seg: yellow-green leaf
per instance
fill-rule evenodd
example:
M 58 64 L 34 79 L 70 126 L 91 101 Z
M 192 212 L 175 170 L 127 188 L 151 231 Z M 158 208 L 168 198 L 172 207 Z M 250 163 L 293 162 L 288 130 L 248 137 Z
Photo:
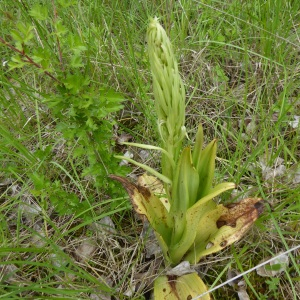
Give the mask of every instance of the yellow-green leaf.
M 138 177 L 138 183 L 141 187 L 142 186 L 149 188 L 152 193 L 158 197 L 167 210 L 168 212 L 170 209 L 170 204 L 168 198 L 166 197 L 166 193 L 162 183 L 159 179 L 154 176 L 150 176 L 145 173 L 144 174 Z
M 189 147 L 186 147 L 181 154 L 181 155 L 176 171 L 172 186 L 172 194 L 171 211 L 184 212 L 196 202 L 197 198 L 197 192 L 199 184 L 199 177 L 197 172 L 192 163 L 191 152 Z
M 133 206 L 136 212 L 140 215 L 146 217 L 153 228 L 162 238 L 168 245 L 171 236 L 172 226 L 171 220 L 167 210 L 158 197 L 151 192 L 148 187 L 137 185 L 130 182 L 130 181 L 123 177 L 115 175 L 110 175 L 111 178 L 116 180 L 120 182 L 126 190 L 131 200 Z
M 191 156 L 191 152 L 189 146 L 182 151 L 178 166 L 176 170 L 171 192 L 172 200 L 170 210 L 171 217 L 173 220 L 174 228 L 172 238 L 172 244 L 177 243 L 180 239 L 185 227 L 186 221 L 186 211 L 196 202 L 197 198 L 197 192 L 199 184 L 199 177 L 197 172 L 192 163 Z
M 195 143 L 193 149 L 192 157 L 193 159 L 193 163 L 196 169 L 199 170 L 199 166 L 201 155 L 203 144 L 203 129 L 201 123 L 198 128 L 198 130 L 196 134 Z
M 209 212 L 201 219 L 199 223 L 195 240 L 195 247 L 190 249 L 189 253 L 184 258 L 192 263 L 197 262 L 204 256 L 222 250 L 222 249 L 240 239 L 251 226 L 263 211 L 263 204 L 262 199 L 256 198 L 247 198 L 238 203 L 232 204 L 227 207 L 219 204 L 216 209 Z
M 196 202 L 192 207 L 187 210 L 185 219 L 186 219 L 185 229 L 181 238 L 179 242 L 175 243 L 170 246 L 169 252 L 172 263 L 178 263 L 182 258 L 188 252 L 190 248 L 194 249 L 196 242 L 195 243 L 196 234 L 199 234 L 200 240 L 202 240 L 201 233 L 196 229 L 201 227 L 201 224 L 205 224 L 206 222 L 210 222 L 210 220 L 206 220 L 206 215 L 210 212 L 215 210 L 217 206 L 212 199 L 227 190 L 235 187 L 235 183 L 221 183 L 212 190 L 210 194 Z M 198 261 L 188 259 L 184 259 L 194 263 L 198 263 Z M 202 233 L 205 234 L 205 232 Z
M 199 180 L 198 199 L 199 199 L 207 195 L 210 191 L 212 187 L 212 183 L 214 175 L 215 167 L 215 162 L 217 146 L 217 141 L 213 140 L 206 146 L 204 150 L 202 150 L 198 163 L 196 167 L 197 170 L 199 175 Z
M 207 291 L 207 287 L 206 286 L 198 275 L 194 272 L 195 273 L 186 274 L 181 276 L 171 275 L 161 276 L 156 279 L 154 283 L 154 300 L 186 300 L 190 299 L 190 300 Z M 200 299 L 202 300 L 211 300 L 210 296 L 207 294 Z

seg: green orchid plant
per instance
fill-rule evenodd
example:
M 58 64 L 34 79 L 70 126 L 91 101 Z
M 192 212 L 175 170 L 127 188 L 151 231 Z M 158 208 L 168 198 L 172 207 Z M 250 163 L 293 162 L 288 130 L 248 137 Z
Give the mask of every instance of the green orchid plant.
M 153 88 L 158 119 L 158 128 L 161 140 L 160 147 L 148 145 L 124 142 L 125 144 L 142 148 L 161 151 L 161 174 L 148 166 L 123 156 L 118 156 L 146 170 L 150 175 L 144 174 L 139 178 L 137 183 L 133 183 L 123 177 L 111 175 L 111 178 L 118 180 L 128 192 L 136 212 L 148 220 L 154 230 L 164 256 L 167 265 L 175 266 L 184 260 L 195 265 L 204 256 L 221 250 L 241 238 L 257 218 L 262 211 L 261 199 L 255 198 L 249 198 L 228 207 L 214 202 L 213 198 L 226 191 L 234 188 L 235 184 L 231 182 L 225 182 L 213 186 L 217 145 L 216 139 L 203 148 L 204 140 L 202 127 L 200 124 L 195 137 L 194 147 L 182 147 L 186 137 L 185 118 L 185 89 L 178 70 L 178 65 L 172 49 L 171 43 L 164 29 L 159 23 L 158 19 L 154 18 L 150 22 L 147 34 L 148 49 L 153 82 Z M 180 276 L 171 274 L 158 277 L 154 284 L 154 299 L 190 299 L 206 291 L 207 287 L 195 272 Z M 211 299 L 207 294 L 201 299 Z

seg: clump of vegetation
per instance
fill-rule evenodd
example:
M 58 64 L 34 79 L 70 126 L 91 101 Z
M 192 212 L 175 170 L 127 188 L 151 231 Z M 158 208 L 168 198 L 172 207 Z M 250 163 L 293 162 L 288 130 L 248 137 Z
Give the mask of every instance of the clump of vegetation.
M 124 96 L 104 85 L 100 86 L 92 80 L 89 70 L 91 66 L 91 53 L 85 36 L 79 32 L 72 32 L 64 21 L 57 16 L 57 9 L 63 10 L 74 3 L 59 2 L 58 9 L 53 2 L 53 16 L 49 15 L 49 8 L 40 4 L 33 5 L 27 12 L 28 14 L 26 22 L 18 20 L 14 30 L 12 28 L 9 42 L 0 37 L 0 42 L 14 52 L 7 65 L 9 74 L 16 69 L 23 69 L 27 72 L 35 72 L 43 76 L 51 88 L 36 90 L 37 107 L 47 107 L 52 117 L 56 132 L 60 134 L 71 151 L 68 155 L 70 161 L 78 160 L 87 161 L 82 163 L 81 170 L 76 169 L 79 178 L 89 178 L 94 189 L 98 189 L 102 193 L 108 193 L 112 196 L 118 195 L 118 190 L 107 180 L 108 174 L 115 172 L 126 175 L 127 169 L 119 167 L 119 163 L 114 157 L 114 143 L 113 130 L 116 123 L 113 114 L 123 108 Z M 92 218 L 91 210 L 97 199 L 88 198 L 82 199 L 77 193 L 66 191 L 62 186 L 60 180 L 55 180 L 49 173 L 49 160 L 55 150 L 53 145 L 44 146 L 40 139 L 40 146 L 29 155 L 30 150 L 22 147 L 24 156 L 26 151 L 31 158 L 30 164 L 39 165 L 26 172 L 26 176 L 32 181 L 33 187 L 32 191 L 33 195 L 49 200 L 58 214 L 79 214 L 84 218 Z M 9 129 L 2 126 L 3 136 L 10 140 Z M 21 168 L 25 165 L 21 159 L 17 168 Z M 11 165 L 8 165 L 5 170 L 8 176 Z M 61 170 L 64 166 L 57 165 Z M 12 148 L 17 146 L 11 143 Z M 8 157 L 12 153 L 7 153 Z
M 193 149 L 186 147 L 181 150 L 186 133 L 185 124 L 185 90 L 179 72 L 177 62 L 174 55 L 170 41 L 165 31 L 156 18 L 151 20 L 148 31 L 147 37 L 157 115 L 158 115 L 158 129 L 161 140 L 161 147 L 139 144 L 125 143 L 143 148 L 160 150 L 162 154 L 162 173 L 125 157 L 120 157 L 144 168 L 163 181 L 164 186 L 157 195 L 157 182 L 154 190 L 151 190 L 151 183 L 156 182 L 155 177 L 148 177 L 145 173 L 140 179 L 137 186 L 124 178 L 114 175 L 110 177 L 121 182 L 131 198 L 136 212 L 146 218 L 153 228 L 163 252 L 166 263 L 175 266 L 184 261 L 195 264 L 204 256 L 221 250 L 239 239 L 244 234 L 263 211 L 263 205 L 260 198 L 248 198 L 228 208 L 221 204 L 217 205 L 212 199 L 222 193 L 235 187 L 234 183 L 223 183 L 213 186 L 217 145 L 215 139 L 203 149 L 204 138 L 201 124 L 197 132 Z M 189 299 L 207 291 L 205 286 L 199 277 L 195 276 L 195 272 L 185 270 L 182 274 L 172 275 L 169 270 L 169 275 L 157 278 L 154 284 L 154 293 L 155 299 Z M 173 287 L 169 287 L 169 281 L 173 281 Z M 203 299 L 210 299 L 208 295 Z

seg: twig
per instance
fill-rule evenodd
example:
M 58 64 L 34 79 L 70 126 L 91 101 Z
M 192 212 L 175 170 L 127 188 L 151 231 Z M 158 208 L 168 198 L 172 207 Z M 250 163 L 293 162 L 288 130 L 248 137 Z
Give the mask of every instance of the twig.
M 23 60 L 33 65 L 39 69 L 43 69 L 42 66 L 35 62 L 26 54 L 22 51 L 18 49 L 4 40 L 1 36 L 0 38 L 0 42 L 11 49 L 15 52 L 20 54 L 20 55 L 27 60 Z M 57 78 L 47 71 L 44 71 L 44 73 L 52 79 L 59 83 L 61 82 L 57 79 Z

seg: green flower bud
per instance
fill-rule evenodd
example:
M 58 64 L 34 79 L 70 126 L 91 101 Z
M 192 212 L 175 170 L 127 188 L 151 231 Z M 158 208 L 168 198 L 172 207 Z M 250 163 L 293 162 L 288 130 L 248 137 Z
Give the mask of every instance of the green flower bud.
M 173 52 L 171 43 L 164 29 L 159 23 L 157 18 L 153 18 L 150 22 L 147 34 L 148 49 L 151 69 L 153 80 L 153 88 L 158 119 L 159 132 L 162 140 L 163 146 L 171 156 L 176 164 L 178 159 L 183 140 L 186 134 L 184 125 L 185 121 L 185 91 L 183 83 L 178 70 L 178 65 L 175 56 Z M 162 161 L 162 173 L 172 179 L 174 174 L 167 157 L 163 154 Z

